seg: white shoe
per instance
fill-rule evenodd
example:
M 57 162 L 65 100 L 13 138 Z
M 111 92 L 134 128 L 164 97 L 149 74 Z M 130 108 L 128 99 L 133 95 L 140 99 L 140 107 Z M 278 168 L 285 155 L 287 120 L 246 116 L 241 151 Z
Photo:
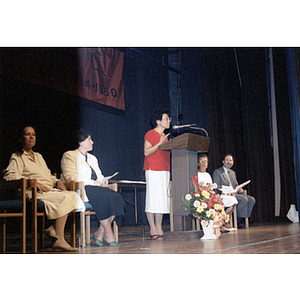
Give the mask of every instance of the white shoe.
M 238 229 L 234 228 L 227 228 L 224 226 L 225 229 L 229 231 L 236 231 Z

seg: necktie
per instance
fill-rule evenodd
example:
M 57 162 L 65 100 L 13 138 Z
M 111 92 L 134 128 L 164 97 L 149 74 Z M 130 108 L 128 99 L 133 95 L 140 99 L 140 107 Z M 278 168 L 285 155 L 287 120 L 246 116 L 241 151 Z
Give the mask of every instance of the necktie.
M 228 171 L 229 179 L 230 177 L 231 184 L 233 188 L 234 190 L 235 188 L 235 184 L 234 186 L 233 180 L 231 176 L 230 171 Z

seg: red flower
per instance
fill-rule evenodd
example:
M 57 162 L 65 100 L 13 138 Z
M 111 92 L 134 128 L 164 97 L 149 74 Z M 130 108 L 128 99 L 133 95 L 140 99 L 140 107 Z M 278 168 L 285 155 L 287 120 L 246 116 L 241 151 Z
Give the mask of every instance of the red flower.
M 209 201 L 207 204 L 208 208 L 210 208 L 214 207 L 214 202 L 213 201 Z

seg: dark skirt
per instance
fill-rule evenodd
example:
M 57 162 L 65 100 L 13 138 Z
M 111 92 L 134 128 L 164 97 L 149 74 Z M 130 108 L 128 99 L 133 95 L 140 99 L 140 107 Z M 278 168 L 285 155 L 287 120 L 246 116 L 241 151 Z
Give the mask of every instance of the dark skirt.
M 122 216 L 124 215 L 124 211 L 125 203 L 122 196 L 118 193 L 106 187 L 93 186 L 85 186 L 85 190 L 90 203 L 95 211 L 97 217 L 99 221 L 104 220 L 108 218 L 113 215 L 115 215 L 115 220 L 119 228 L 122 224 Z

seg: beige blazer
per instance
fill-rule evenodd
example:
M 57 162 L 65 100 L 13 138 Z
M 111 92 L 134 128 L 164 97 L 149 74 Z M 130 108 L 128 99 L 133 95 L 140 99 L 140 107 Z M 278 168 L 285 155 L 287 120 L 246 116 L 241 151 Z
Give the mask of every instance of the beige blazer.
M 99 167 L 98 160 L 94 155 L 87 153 L 87 161 L 85 160 L 85 156 L 83 155 L 77 150 L 66 151 L 63 155 L 61 162 L 61 171 L 62 169 L 61 179 L 63 182 L 74 181 L 78 182 L 79 181 L 83 181 L 85 185 L 93 185 L 95 181 L 91 179 L 92 172 L 91 166 L 96 173 L 97 177 L 97 181 L 101 181 L 104 177 Z M 88 201 L 88 198 L 86 196 L 85 201 Z

